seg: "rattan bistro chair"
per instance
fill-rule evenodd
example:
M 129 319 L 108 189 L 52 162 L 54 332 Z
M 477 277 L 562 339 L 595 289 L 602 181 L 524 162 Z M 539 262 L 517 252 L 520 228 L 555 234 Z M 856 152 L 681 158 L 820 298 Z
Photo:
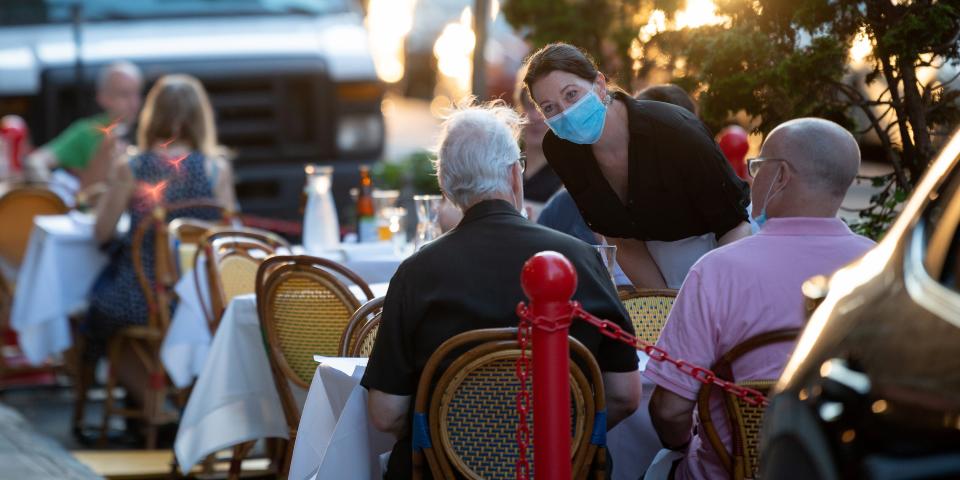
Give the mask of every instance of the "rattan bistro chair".
M 677 290 L 669 289 L 640 289 L 633 291 L 620 291 L 620 298 L 631 319 L 638 338 L 653 344 L 657 341 L 664 326 L 677 294 Z
M 316 369 L 314 355 L 337 356 L 341 336 L 351 316 L 360 306 L 360 302 L 343 280 L 348 280 L 360 287 L 367 300 L 374 298 L 371 289 L 357 274 L 336 262 L 311 256 L 272 256 L 263 261 L 258 270 L 256 280 L 258 313 L 275 382 L 290 432 L 290 436 L 280 470 L 281 476 L 287 473 L 299 423 L 301 410 L 292 393 L 291 384 L 302 389 L 308 388 Z
M 108 368 L 105 403 L 101 429 L 100 443 L 104 444 L 107 438 L 109 418 L 114 415 L 142 419 L 146 429 L 146 449 L 155 449 L 158 426 L 176 420 L 176 413 L 165 409 L 166 397 L 174 392 L 167 379 L 160 357 L 160 347 L 169 323 L 173 288 L 177 280 L 177 269 L 170 243 L 168 227 L 168 218 L 187 211 L 211 211 L 226 219 L 230 214 L 216 202 L 208 200 L 191 200 L 156 206 L 151 215 L 143 218 L 135 227 L 132 240 L 132 256 L 134 269 L 148 308 L 147 324 L 127 327 L 114 334 L 108 342 L 107 359 L 110 366 L 116 365 L 124 348 L 129 348 L 146 367 L 144 374 L 148 377 L 151 391 L 140 408 L 136 409 L 117 408 L 112 394 L 117 382 L 115 368 Z M 149 234 L 153 238 L 154 264 L 151 273 L 143 263 L 143 249 Z
M 384 297 L 381 296 L 369 301 L 363 305 L 353 314 L 344 331 L 339 344 L 339 355 L 346 357 L 368 357 L 372 351 L 381 320 Z
M 520 384 L 516 376 L 516 362 L 520 355 L 516 328 L 471 330 L 448 339 L 430 357 L 419 380 L 415 403 L 413 426 L 413 469 L 415 479 L 422 478 L 424 457 L 434 478 L 515 479 L 515 463 L 517 456 L 516 424 L 517 420 L 516 394 Z M 600 370 L 591 353 L 579 341 L 570 337 L 571 360 L 570 365 L 572 441 L 571 448 L 573 478 L 582 479 L 592 474 L 597 478 L 605 478 L 605 399 Z M 532 446 L 529 452 L 532 473 Z M 527 421 L 533 422 L 532 413 Z M 452 361 L 444 370 L 443 365 Z
M 14 268 L 18 267 L 23 259 L 33 227 L 34 216 L 43 215 L 55 215 L 68 213 L 69 209 L 57 194 L 47 189 L 35 186 L 17 186 L 6 192 L 0 199 L 0 224 L 3 232 L 0 236 L 0 258 Z
M 194 274 L 199 289 L 199 269 L 203 268 L 206 274 L 210 305 L 200 305 L 207 318 L 211 331 L 215 330 L 229 302 L 236 296 L 255 292 L 257 271 L 261 262 L 281 249 L 289 250 L 290 246 L 287 241 L 267 231 L 249 228 L 233 229 L 211 229 L 201 238 L 199 250 L 204 253 L 204 265 L 198 265 L 200 255 L 194 257 Z M 203 294 L 197 296 L 203 304 Z
M 712 384 L 706 384 L 700 388 L 697 402 L 702 435 L 708 440 L 731 478 L 737 480 L 756 478 L 759 470 L 759 437 L 764 411 L 763 407 L 749 405 L 734 395 L 724 392 L 723 398 L 728 424 L 731 430 L 732 451 L 728 451 L 718 433 L 710 409 L 710 399 L 715 388 Z M 794 342 L 801 331 L 797 329 L 782 329 L 754 336 L 738 344 L 723 356 L 712 368 L 719 378 L 736 381 L 732 373 L 732 363 L 749 352 L 768 345 L 784 342 Z M 738 383 L 739 385 L 755 389 L 765 394 L 769 392 L 776 380 L 751 380 Z

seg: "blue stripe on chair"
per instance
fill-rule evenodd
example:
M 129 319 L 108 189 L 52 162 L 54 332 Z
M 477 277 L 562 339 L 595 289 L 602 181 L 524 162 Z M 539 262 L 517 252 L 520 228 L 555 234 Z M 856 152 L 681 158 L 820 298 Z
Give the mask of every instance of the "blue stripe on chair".
M 591 436 L 591 444 L 602 447 L 606 445 L 606 436 L 607 430 L 606 426 L 607 420 L 607 414 L 606 410 L 601 410 L 596 412 L 594 420 L 593 430 Z
M 413 422 L 412 431 L 413 435 L 412 444 L 413 451 L 421 451 L 426 448 L 432 448 L 432 445 L 428 429 L 427 418 L 426 413 L 415 412 L 413 418 Z

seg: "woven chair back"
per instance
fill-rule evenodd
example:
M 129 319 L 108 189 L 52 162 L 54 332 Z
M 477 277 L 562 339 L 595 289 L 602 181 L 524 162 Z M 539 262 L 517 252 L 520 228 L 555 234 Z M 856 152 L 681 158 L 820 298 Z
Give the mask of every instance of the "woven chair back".
M 193 268 L 195 256 L 202 238 L 205 233 L 209 230 L 215 228 L 216 224 L 209 221 L 185 217 L 180 217 L 170 221 L 167 228 L 171 243 L 171 247 L 175 254 L 178 271 L 181 275 L 189 270 Z
M 195 268 L 205 268 L 207 280 L 207 290 L 210 294 L 210 305 L 201 305 L 212 331 L 215 330 L 224 311 L 232 299 L 239 295 L 255 293 L 257 271 L 261 262 L 281 249 L 289 249 L 289 242 L 267 231 L 249 228 L 221 228 L 208 231 L 200 241 L 200 248 L 204 253 L 205 262 L 203 266 L 195 265 Z M 204 304 L 203 295 L 199 293 L 198 297 Z M 195 274 L 199 288 L 198 270 Z M 199 255 L 193 261 L 199 262 Z
M 710 408 L 712 393 L 716 389 L 711 383 L 702 387 L 698 396 L 698 410 L 702 434 L 709 442 L 732 479 L 739 480 L 757 477 L 759 469 L 759 436 L 765 411 L 764 407 L 749 405 L 740 398 L 727 392 L 722 392 L 727 424 L 731 430 L 732 449 L 728 449 L 719 436 Z M 736 381 L 732 373 L 732 363 L 747 353 L 772 344 L 786 342 L 794 342 L 800 334 L 799 329 L 782 329 L 754 336 L 737 345 L 724 355 L 714 365 L 712 369 L 718 377 L 731 381 Z M 755 389 L 765 394 L 769 392 L 775 382 L 772 378 L 737 382 L 740 385 Z
M 368 299 L 374 297 L 365 282 L 347 268 L 324 259 L 307 256 L 273 256 L 262 262 L 257 275 L 257 299 L 261 325 L 270 348 L 271 358 L 283 376 L 303 388 L 307 388 L 316 369 L 314 355 L 336 356 L 342 334 L 353 313 L 360 307 L 360 301 L 341 280 L 342 275 L 362 283 L 361 287 Z
M 0 259 L 15 268 L 19 267 L 25 254 L 30 235 L 33 229 L 34 216 L 43 215 L 54 215 L 67 213 L 69 209 L 59 197 L 51 191 L 44 188 L 29 186 L 20 186 L 12 189 L 0 197 L 0 224 L 4 233 L 0 236 Z
M 628 292 L 620 292 L 620 298 L 632 321 L 637 337 L 650 343 L 655 343 L 658 339 L 672 307 L 678 290 L 666 289 L 642 289 Z
M 517 416 L 516 395 L 520 385 L 516 375 L 516 364 L 520 351 L 516 338 L 516 329 L 491 329 L 468 332 L 454 337 L 440 347 L 428 362 L 418 388 L 416 414 L 426 413 L 431 447 L 422 449 L 435 478 L 453 478 L 457 475 L 472 479 L 515 479 L 515 464 L 517 452 L 516 426 Z M 594 461 L 604 454 L 602 446 L 593 444 L 592 434 L 599 421 L 595 413 L 605 409 L 599 369 L 589 351 L 575 339 L 570 338 L 571 354 L 578 362 L 570 362 L 572 462 L 574 478 L 586 478 Z M 452 359 L 452 363 L 441 374 L 438 367 Z M 415 462 L 422 463 L 421 453 L 415 453 Z M 534 421 L 531 414 L 527 420 L 532 425 Z M 605 420 L 600 428 L 606 430 Z M 585 372 L 579 365 L 587 365 Z
M 382 314 L 383 301 L 385 297 L 380 296 L 369 301 L 354 312 L 347 324 L 339 343 L 339 355 L 347 357 L 368 357 L 372 351 Z
M 163 332 L 168 327 L 170 320 L 170 305 L 173 289 L 178 279 L 178 270 L 174 252 L 170 249 L 171 243 L 169 229 L 170 218 L 185 210 L 206 209 L 218 212 L 225 218 L 230 214 L 217 203 L 210 200 L 191 200 L 160 205 L 154 208 L 150 215 L 145 215 L 136 226 L 132 238 L 131 249 L 134 271 L 148 307 L 149 316 L 147 326 Z M 149 234 L 153 240 L 153 270 L 149 271 L 144 262 L 144 246 Z

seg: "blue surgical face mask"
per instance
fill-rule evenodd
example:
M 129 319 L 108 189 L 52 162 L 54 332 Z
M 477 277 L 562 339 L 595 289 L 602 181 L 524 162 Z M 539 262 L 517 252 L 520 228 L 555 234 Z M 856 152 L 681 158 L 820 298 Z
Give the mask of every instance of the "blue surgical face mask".
M 581 145 L 592 144 L 598 141 L 603 131 L 607 107 L 600 99 L 593 90 L 589 90 L 582 98 L 559 114 L 544 121 L 559 138 Z
M 753 224 L 756 224 L 757 232 L 765 224 L 768 219 L 767 210 L 767 206 L 771 198 L 783 190 L 779 190 L 771 195 L 772 190 L 781 173 L 778 167 L 777 177 L 771 182 L 762 204 L 761 213 L 758 217 L 752 218 L 751 229 Z

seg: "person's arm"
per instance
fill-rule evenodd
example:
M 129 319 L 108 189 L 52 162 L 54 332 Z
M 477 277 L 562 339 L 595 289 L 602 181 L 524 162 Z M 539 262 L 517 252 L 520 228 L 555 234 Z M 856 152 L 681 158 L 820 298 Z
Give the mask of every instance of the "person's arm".
M 649 412 L 652 424 L 663 446 L 674 450 L 683 449 L 689 442 L 692 434 L 693 412 L 697 402 L 685 398 L 661 387 L 656 386 L 650 400 L 649 407 Z
M 616 259 L 618 264 L 636 288 L 666 288 L 666 283 L 657 265 L 650 254 L 644 241 L 633 239 L 606 237 L 608 244 L 617 246 Z
M 30 154 L 25 158 L 24 165 L 24 174 L 27 181 L 36 182 L 45 182 L 49 180 L 51 170 L 57 165 L 58 161 L 53 151 L 45 147 L 41 147 Z
M 238 208 L 236 198 L 232 168 L 231 163 L 222 157 L 218 157 L 213 161 L 217 162 L 218 175 L 214 191 L 216 201 L 230 211 L 235 213 Z
M 412 396 L 406 395 L 393 395 L 371 388 L 368 393 L 368 411 L 371 422 L 378 430 L 394 434 L 398 438 L 403 436 L 409 428 L 407 424 L 407 414 Z
M 89 187 L 105 182 L 113 165 L 116 163 L 118 157 L 122 156 L 126 147 L 126 142 L 112 134 L 106 134 L 94 152 L 85 168 L 69 168 L 70 172 L 76 176 L 79 180 L 81 190 L 85 190 Z
M 718 240 L 718 244 L 722 246 L 751 235 L 751 230 L 749 222 L 742 222 L 732 229 L 723 235 Z
M 96 241 L 100 246 L 113 238 L 118 220 L 127 207 L 135 188 L 134 177 L 127 158 L 120 158 L 114 164 L 108 176 L 108 189 L 97 205 L 95 226 L 94 231 Z
M 639 371 L 629 372 L 603 372 L 602 376 L 604 385 L 607 413 L 607 430 L 612 429 L 616 424 L 630 416 L 639 407 L 642 396 L 642 385 Z

